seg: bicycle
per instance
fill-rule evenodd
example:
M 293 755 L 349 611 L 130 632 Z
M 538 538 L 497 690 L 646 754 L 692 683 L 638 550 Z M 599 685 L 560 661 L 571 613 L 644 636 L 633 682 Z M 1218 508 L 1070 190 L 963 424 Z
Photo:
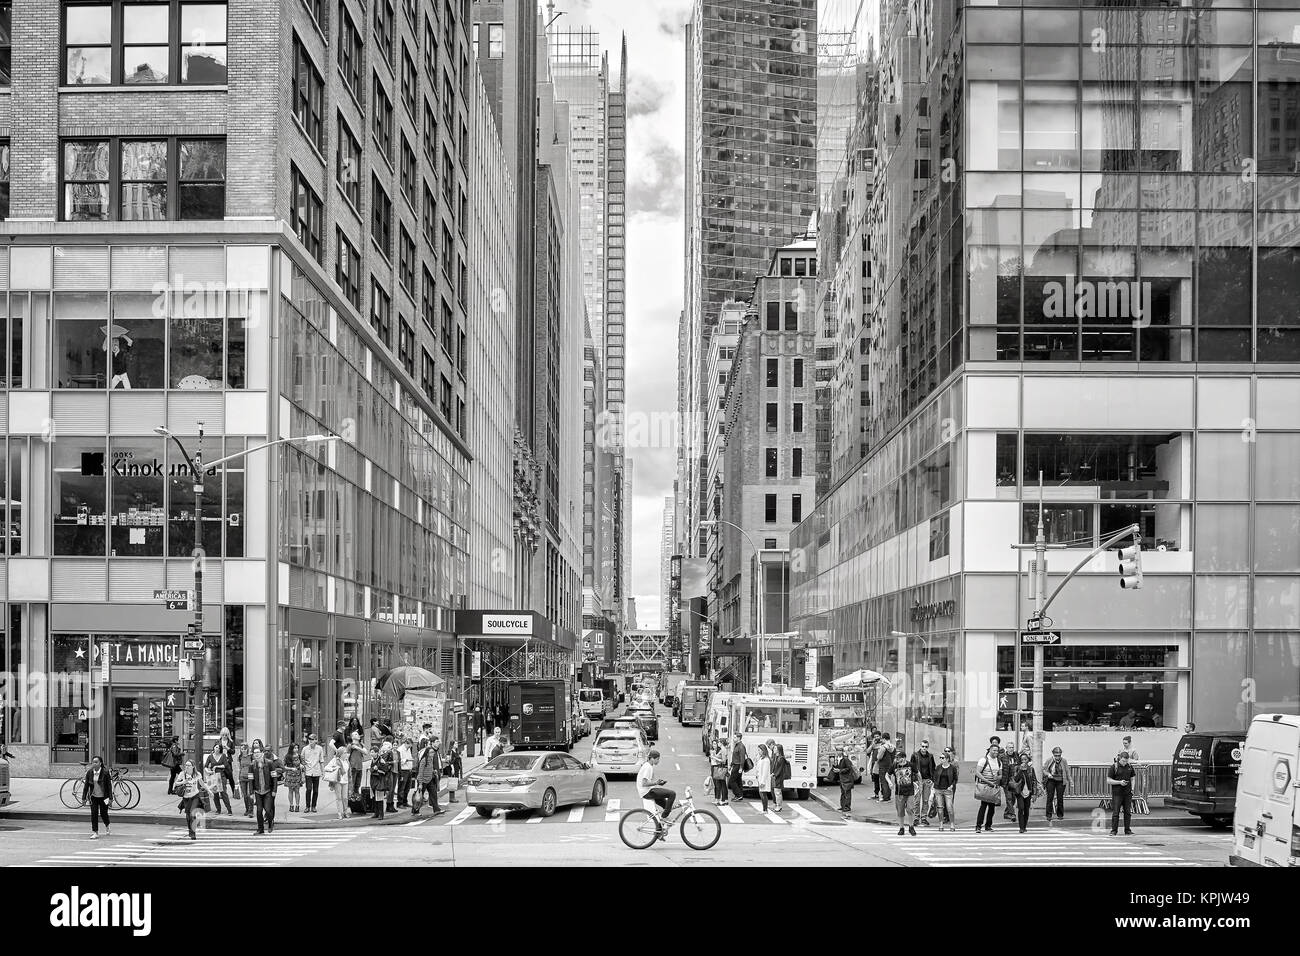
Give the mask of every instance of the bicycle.
M 621 839 L 629 848 L 637 850 L 647 849 L 655 843 L 666 838 L 670 830 L 680 822 L 679 832 L 683 842 L 693 849 L 703 851 L 711 848 L 719 841 L 721 834 L 721 822 L 710 810 L 697 808 L 693 804 L 691 787 L 686 787 L 681 803 L 665 818 L 659 813 L 640 808 L 630 810 L 623 814 L 619 823 L 619 834 Z
M 129 769 L 109 768 L 109 775 L 112 789 L 110 795 L 109 805 L 111 809 L 122 811 L 133 809 L 138 805 L 142 797 L 138 784 L 128 778 Z M 64 806 L 70 809 L 83 809 L 88 805 L 81 795 L 84 778 L 68 778 L 60 787 L 59 795 Z M 81 765 L 89 770 L 89 763 Z

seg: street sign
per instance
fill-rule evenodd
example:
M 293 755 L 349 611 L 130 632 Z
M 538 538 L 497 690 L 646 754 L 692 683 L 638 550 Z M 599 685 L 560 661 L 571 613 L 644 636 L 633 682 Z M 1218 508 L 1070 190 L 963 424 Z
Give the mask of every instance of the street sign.
M 1031 711 L 1031 691 L 1027 689 L 1016 689 L 1012 688 L 999 693 L 999 709 L 1005 711 Z
M 1027 620 L 1027 628 L 1034 631 L 1041 630 L 1042 626 L 1042 617 L 1036 613 Z
M 482 663 L 480 651 L 473 651 L 471 661 L 471 680 L 479 680 L 482 676 Z
M 165 706 L 170 709 L 178 709 L 183 710 L 188 708 L 187 692 L 182 689 L 169 689 L 166 694 L 165 702 Z
M 1051 631 L 1032 630 L 1021 632 L 1021 639 L 1022 643 L 1032 645 L 1053 645 L 1060 644 L 1062 640 L 1061 632 L 1057 631 Z
M 183 649 L 186 651 L 202 651 L 204 648 L 204 641 L 202 637 L 196 638 L 186 636 L 183 640 Z
M 153 591 L 154 599 L 165 602 L 167 610 L 189 610 L 193 591 L 185 589 L 161 589 Z

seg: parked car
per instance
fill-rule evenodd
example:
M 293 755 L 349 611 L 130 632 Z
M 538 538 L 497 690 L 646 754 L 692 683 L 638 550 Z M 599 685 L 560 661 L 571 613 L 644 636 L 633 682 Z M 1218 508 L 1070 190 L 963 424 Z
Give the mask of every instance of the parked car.
M 1300 716 L 1267 713 L 1253 718 L 1244 742 L 1233 824 L 1233 842 L 1229 863 L 1236 866 L 1298 867 L 1300 860 Z
M 1211 826 L 1227 826 L 1231 824 L 1237 799 L 1238 777 L 1246 734 L 1243 730 L 1219 732 L 1196 732 L 1183 735 L 1174 751 L 1172 761 L 1171 795 L 1165 799 L 1165 806 L 1182 808 L 1195 815 Z
M 515 752 L 498 756 L 465 777 L 467 801 L 481 816 L 490 817 L 495 810 L 513 811 L 527 809 L 538 810 L 542 816 L 550 816 L 561 806 L 576 804 L 598 806 L 604 803 L 607 791 L 606 777 L 602 771 L 560 751 Z
M 648 757 L 650 746 L 644 732 L 639 729 L 624 728 L 603 730 L 598 733 L 593 747 L 591 764 L 608 777 L 618 774 L 635 776 Z

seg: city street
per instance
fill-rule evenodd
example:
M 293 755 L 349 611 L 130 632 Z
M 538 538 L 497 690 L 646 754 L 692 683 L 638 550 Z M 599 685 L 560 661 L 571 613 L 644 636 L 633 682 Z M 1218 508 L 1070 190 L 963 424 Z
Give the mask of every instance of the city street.
M 1049 830 L 1040 824 L 1023 836 L 1008 826 L 977 836 L 969 828 L 950 834 L 923 827 L 916 837 L 899 837 L 894 827 L 841 820 L 838 814 L 813 801 L 787 801 L 784 815 L 762 814 L 757 799 L 724 808 L 713 808 L 703 781 L 708 769 L 699 747 L 699 728 L 682 726 L 661 707 L 660 770 L 679 795 L 690 785 L 700 806 L 714 809 L 723 819 L 723 837 L 713 850 L 698 853 L 684 846 L 675 831 L 665 843 L 640 853 L 624 847 L 615 830 L 619 815 L 639 802 L 632 779 L 611 780 L 606 807 L 562 808 L 550 819 L 531 812 L 486 819 L 459 803 L 438 819 L 428 815 L 393 825 L 324 830 L 282 829 L 262 837 L 243 830 L 207 829 L 192 843 L 183 828 L 129 823 L 114 827 L 112 835 L 90 842 L 83 821 L 6 821 L 0 816 L 0 862 L 20 866 L 177 866 L 500 865 L 504 855 L 517 865 L 662 866 L 726 865 L 834 866 L 1223 866 L 1231 842 L 1227 833 L 1196 827 L 1142 827 L 1134 837 L 1117 838 L 1085 829 Z M 573 751 L 582 760 L 590 754 L 591 736 Z

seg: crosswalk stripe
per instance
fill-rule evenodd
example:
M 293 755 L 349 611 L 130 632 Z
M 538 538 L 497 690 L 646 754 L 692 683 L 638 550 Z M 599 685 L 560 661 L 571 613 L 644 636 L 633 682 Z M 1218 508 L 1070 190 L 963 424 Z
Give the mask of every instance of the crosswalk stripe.
M 796 803 L 786 803 L 785 806 L 789 806 L 796 814 L 806 819 L 817 821 L 822 820 L 815 813 Z
M 567 822 L 572 823 L 579 823 L 583 821 L 584 812 L 585 808 L 580 805 L 571 808 L 567 818 Z
M 749 801 L 748 805 L 761 816 L 774 823 L 782 825 L 788 825 L 789 821 L 783 818 L 772 810 L 764 811 L 760 801 Z
M 95 846 L 76 851 L 58 853 L 38 861 L 34 865 L 55 866 L 184 866 L 205 865 L 272 866 L 286 864 L 311 853 L 340 846 L 358 837 L 361 831 L 287 834 L 282 839 L 271 833 L 260 837 L 250 832 L 203 830 L 198 840 L 191 840 L 186 830 L 175 830 L 143 841 L 108 846 Z
M 466 806 L 459 814 L 449 821 L 444 824 L 447 826 L 456 826 L 462 823 L 475 812 L 473 808 Z
M 607 800 L 604 822 L 609 823 L 613 823 L 618 821 L 622 814 L 621 803 L 621 799 L 616 798 Z
M 720 805 L 716 808 L 728 821 L 734 824 L 743 824 L 745 820 L 729 805 Z
M 533 811 L 533 815 L 526 821 L 527 824 L 534 825 L 541 824 L 544 819 L 539 811 Z

